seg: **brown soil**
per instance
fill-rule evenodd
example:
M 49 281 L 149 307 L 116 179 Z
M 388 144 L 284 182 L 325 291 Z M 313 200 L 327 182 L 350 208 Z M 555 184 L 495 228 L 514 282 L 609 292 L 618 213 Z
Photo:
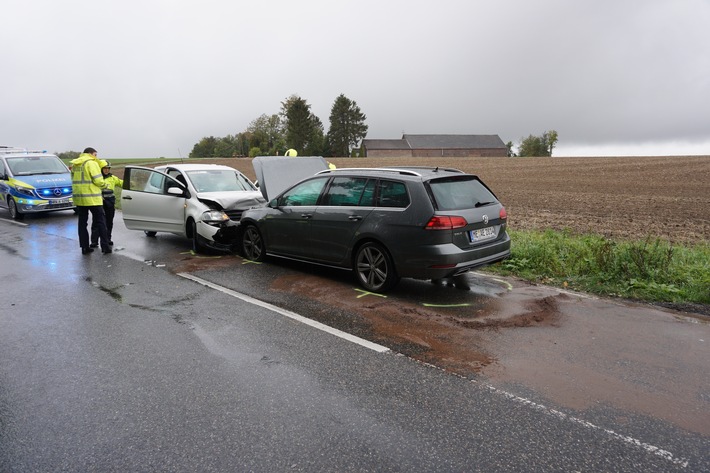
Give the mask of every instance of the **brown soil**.
M 597 233 L 612 238 L 644 239 L 649 237 L 687 243 L 710 240 L 710 156 L 686 157 L 517 158 L 330 158 L 331 162 L 339 167 L 376 167 L 380 166 L 425 165 L 452 167 L 478 175 L 489 185 L 506 207 L 511 229 L 566 229 L 578 233 Z M 254 180 L 255 176 L 250 158 L 226 158 L 208 161 L 233 166 Z

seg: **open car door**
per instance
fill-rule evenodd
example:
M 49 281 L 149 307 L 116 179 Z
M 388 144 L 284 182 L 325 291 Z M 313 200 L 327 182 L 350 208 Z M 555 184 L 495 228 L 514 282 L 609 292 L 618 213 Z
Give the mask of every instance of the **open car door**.
M 169 232 L 179 234 L 185 234 L 185 199 L 190 197 L 189 191 L 173 177 L 150 168 L 133 166 L 126 166 L 124 174 L 124 181 L 121 196 L 121 206 L 124 223 L 128 229 L 161 232 Z

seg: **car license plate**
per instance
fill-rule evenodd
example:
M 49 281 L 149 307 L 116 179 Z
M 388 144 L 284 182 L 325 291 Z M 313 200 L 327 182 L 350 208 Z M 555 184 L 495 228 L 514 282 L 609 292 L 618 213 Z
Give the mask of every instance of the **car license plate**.
M 68 199 L 57 199 L 50 202 L 53 204 L 66 204 L 70 202 L 70 200 Z
M 476 242 L 486 240 L 495 237 L 495 231 L 494 227 L 486 227 L 479 229 L 470 231 L 469 234 L 471 242 Z

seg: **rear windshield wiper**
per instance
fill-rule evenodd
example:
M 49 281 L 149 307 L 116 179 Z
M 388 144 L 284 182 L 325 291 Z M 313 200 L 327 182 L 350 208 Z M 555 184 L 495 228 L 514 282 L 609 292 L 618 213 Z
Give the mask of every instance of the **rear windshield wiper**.
M 494 204 L 494 202 L 490 201 L 488 202 L 478 202 L 475 204 L 475 208 L 476 208 L 488 205 Z

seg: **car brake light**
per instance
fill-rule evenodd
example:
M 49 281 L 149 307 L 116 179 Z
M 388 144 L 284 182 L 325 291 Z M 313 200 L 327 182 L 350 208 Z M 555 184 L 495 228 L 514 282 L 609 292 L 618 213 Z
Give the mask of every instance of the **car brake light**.
M 504 207 L 501 207 L 500 213 L 499 214 L 499 218 L 502 220 L 506 220 L 507 218 L 507 213 Z
M 435 215 L 426 223 L 425 229 L 430 230 L 448 230 L 465 227 L 468 223 L 463 217 L 459 216 L 439 216 Z

